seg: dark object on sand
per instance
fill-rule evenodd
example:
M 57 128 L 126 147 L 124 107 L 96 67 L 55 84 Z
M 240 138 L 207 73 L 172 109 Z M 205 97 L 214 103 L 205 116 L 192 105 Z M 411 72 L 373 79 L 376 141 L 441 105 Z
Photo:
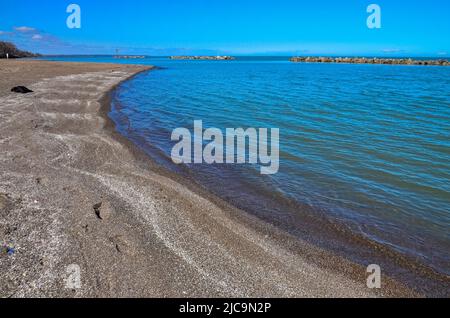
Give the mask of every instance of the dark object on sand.
M 12 92 L 24 94 L 28 93 L 32 93 L 33 91 L 24 86 L 18 86 L 13 88 L 12 87 L 11 92 Z

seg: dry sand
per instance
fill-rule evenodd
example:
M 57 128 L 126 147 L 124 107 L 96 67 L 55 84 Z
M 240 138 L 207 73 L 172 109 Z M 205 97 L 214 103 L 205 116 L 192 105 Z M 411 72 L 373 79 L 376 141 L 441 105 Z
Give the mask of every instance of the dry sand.
M 162 171 L 136 148 L 116 133 L 106 115 L 108 108 L 107 92 L 123 81 L 148 67 L 105 64 L 54 63 L 41 61 L 0 61 L 0 243 L 15 248 L 11 256 L 4 247 L 0 254 L 0 297 L 257 297 L 347 297 L 410 296 L 414 294 L 398 283 L 384 277 L 382 289 L 376 291 L 366 288 L 366 269 L 289 236 L 201 190 L 186 186 L 178 177 Z M 81 268 L 81 289 L 66 289 L 66 281 L 71 263 Z M 11 93 L 10 89 L 16 85 L 25 85 L 35 92 L 27 95 Z

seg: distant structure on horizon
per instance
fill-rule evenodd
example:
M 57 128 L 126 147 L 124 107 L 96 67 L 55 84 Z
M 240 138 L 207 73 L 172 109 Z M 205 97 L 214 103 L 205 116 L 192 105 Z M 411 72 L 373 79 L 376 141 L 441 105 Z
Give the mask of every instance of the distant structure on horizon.
M 147 57 L 143 55 L 119 55 L 119 49 L 116 49 L 115 51 L 116 53 L 114 57 L 112 58 L 117 59 L 143 59 Z
M 170 59 L 175 60 L 234 60 L 235 58 L 231 56 L 170 56 Z
M 146 57 L 147 56 L 142 56 L 126 55 L 117 55 L 113 57 L 116 59 L 145 59 Z

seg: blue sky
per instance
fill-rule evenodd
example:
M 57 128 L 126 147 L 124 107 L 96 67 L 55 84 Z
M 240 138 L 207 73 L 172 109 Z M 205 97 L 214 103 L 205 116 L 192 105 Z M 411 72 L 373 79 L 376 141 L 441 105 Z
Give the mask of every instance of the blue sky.
M 0 11 L 0 40 L 14 41 L 21 48 L 46 54 L 113 54 L 117 47 L 122 54 L 142 54 L 159 55 L 182 54 L 224 54 L 247 55 L 257 54 L 278 55 L 359 55 L 398 56 L 450 56 L 450 0 L 355 0 L 337 1 L 270 0 L 139 0 L 117 1 L 95 0 L 20 0 L 20 6 L 15 1 L 3 1 Z M 382 11 L 382 29 L 368 29 L 366 23 L 368 15 L 365 8 L 372 3 L 378 4 Z M 66 8 L 71 2 L 81 6 L 81 29 L 69 29 L 66 25 Z

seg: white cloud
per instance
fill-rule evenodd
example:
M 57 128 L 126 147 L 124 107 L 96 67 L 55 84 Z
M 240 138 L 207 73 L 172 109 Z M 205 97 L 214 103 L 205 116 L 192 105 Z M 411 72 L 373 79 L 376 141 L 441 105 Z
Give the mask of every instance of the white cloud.
M 24 26 L 20 26 L 22 27 L 16 27 L 13 29 L 19 32 L 30 32 L 35 31 L 35 28 Z
M 36 35 L 33 35 L 32 39 L 35 40 L 39 40 L 43 39 L 43 36 L 39 34 L 34 34 Z

